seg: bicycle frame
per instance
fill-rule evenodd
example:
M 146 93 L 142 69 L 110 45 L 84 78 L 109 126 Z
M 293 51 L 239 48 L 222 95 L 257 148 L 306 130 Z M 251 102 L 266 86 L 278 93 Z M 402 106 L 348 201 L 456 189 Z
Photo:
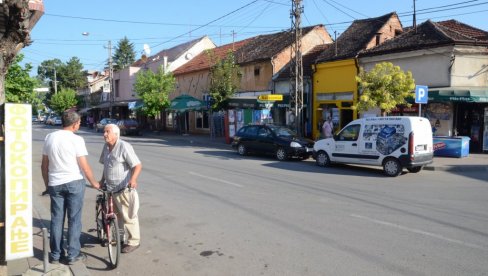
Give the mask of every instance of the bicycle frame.
M 114 268 L 117 267 L 119 260 L 121 243 L 120 245 L 120 234 L 118 224 L 117 216 L 114 210 L 114 206 L 113 193 L 105 190 L 98 190 L 102 193 L 97 195 L 96 202 L 96 213 L 97 235 L 99 239 L 103 246 L 107 245 L 109 256 L 110 262 Z

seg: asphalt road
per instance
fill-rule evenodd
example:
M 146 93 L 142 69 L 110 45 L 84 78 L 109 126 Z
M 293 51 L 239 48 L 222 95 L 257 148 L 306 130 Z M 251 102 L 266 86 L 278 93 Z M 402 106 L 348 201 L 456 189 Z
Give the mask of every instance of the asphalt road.
M 141 204 L 140 215 L 142 244 L 136 252 L 122 255 L 120 266 L 114 272 L 108 266 L 106 249 L 97 244 L 94 238 L 94 206 L 95 190 L 87 189 L 83 219 L 83 251 L 89 255 L 86 266 L 92 275 L 327 275 L 488 275 L 488 185 L 483 177 L 440 171 L 423 171 L 417 174 L 408 173 L 396 178 L 388 178 L 378 169 L 351 166 L 317 167 L 312 160 L 279 162 L 272 158 L 259 156 L 240 156 L 228 149 L 197 146 L 179 141 L 144 137 L 127 137 L 143 162 L 143 171 L 139 180 Z M 98 178 L 101 173 L 101 165 L 97 163 L 103 140 L 100 133 L 80 131 L 89 148 L 89 160 Z M 43 137 L 54 128 L 34 126 L 33 141 L 34 167 L 40 166 L 40 156 Z M 39 169 L 34 171 L 34 192 L 43 190 Z M 43 196 L 41 204 L 48 210 L 49 198 Z

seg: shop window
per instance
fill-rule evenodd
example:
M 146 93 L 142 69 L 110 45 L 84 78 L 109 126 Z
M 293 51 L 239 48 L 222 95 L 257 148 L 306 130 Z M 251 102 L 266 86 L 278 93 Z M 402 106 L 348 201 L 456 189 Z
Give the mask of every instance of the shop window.
M 209 116 L 208 111 L 198 111 L 194 113 L 196 114 L 195 115 L 196 129 L 208 129 L 209 127 Z

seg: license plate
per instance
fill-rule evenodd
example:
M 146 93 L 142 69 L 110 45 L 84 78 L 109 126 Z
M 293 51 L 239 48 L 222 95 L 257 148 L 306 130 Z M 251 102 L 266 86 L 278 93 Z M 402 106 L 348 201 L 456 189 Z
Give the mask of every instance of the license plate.
M 313 152 L 313 148 L 308 148 L 307 146 L 306 151 L 309 152 Z

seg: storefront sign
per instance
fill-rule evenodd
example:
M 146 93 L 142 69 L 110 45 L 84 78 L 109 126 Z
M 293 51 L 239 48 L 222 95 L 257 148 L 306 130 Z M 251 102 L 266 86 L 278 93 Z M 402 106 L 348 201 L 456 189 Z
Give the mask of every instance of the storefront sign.
M 5 227 L 5 249 L 7 261 L 33 256 L 32 223 L 32 132 L 31 105 L 25 104 L 13 104 L 5 103 L 5 161 L 5 214 L 6 218 Z
M 279 94 L 267 94 L 265 95 L 260 95 L 258 96 L 258 100 L 263 101 L 282 101 L 283 99 L 283 95 Z

